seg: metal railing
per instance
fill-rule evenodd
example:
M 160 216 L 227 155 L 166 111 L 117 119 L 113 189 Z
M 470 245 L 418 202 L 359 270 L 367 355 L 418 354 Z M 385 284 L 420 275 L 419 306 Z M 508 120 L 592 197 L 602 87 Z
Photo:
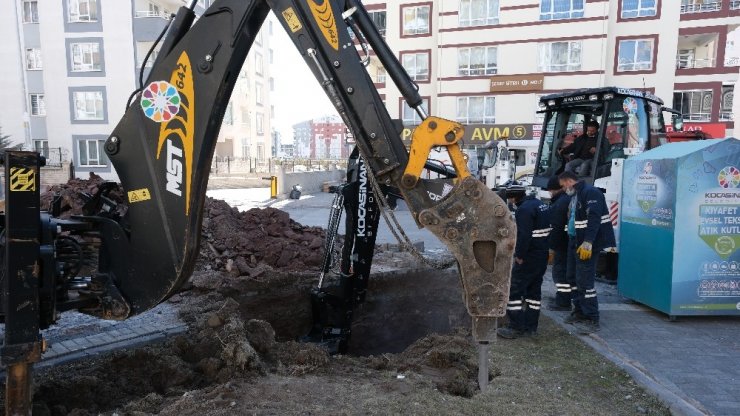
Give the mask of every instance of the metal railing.
M 682 4 L 680 10 L 681 14 L 692 13 L 697 13 L 717 11 L 721 10 L 722 6 L 721 1 L 714 1 L 712 2 L 700 3 Z
M 729 9 L 732 10 L 739 10 L 740 8 L 740 0 L 733 0 L 731 1 L 730 2 Z
M 170 14 L 166 12 L 160 11 L 162 12 L 148 11 L 136 11 L 135 14 L 135 18 L 161 18 L 167 20 L 170 18 Z
M 46 158 L 46 167 L 60 167 L 65 163 L 69 162 L 69 150 L 59 147 L 57 148 L 52 148 L 36 149 L 40 154 Z
M 256 158 L 222 157 L 215 156 L 212 161 L 211 173 L 216 174 L 263 173 L 275 173 L 278 166 L 282 167 L 283 171 L 287 173 L 311 171 L 322 171 L 336 169 L 346 169 L 347 165 L 347 159 L 338 159 L 286 158 L 270 158 L 260 159 Z
M 734 115 L 732 111 L 722 110 L 719 115 L 719 120 L 722 121 L 734 121 Z
M 679 69 L 687 69 L 706 68 L 710 68 L 715 67 L 716 59 L 714 58 L 697 59 L 695 58 L 676 58 L 676 67 Z
M 695 113 L 683 114 L 683 119 L 686 121 L 710 121 L 711 117 L 711 113 L 707 112 L 697 112 L 699 113 Z
M 740 66 L 740 58 L 736 57 L 729 57 L 724 59 L 724 66 L 727 67 L 735 67 Z

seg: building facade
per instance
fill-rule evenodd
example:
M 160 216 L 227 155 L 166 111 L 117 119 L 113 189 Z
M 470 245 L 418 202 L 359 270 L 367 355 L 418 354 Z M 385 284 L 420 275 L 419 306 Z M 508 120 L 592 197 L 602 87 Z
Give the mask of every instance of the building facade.
M 537 113 L 539 97 L 545 94 L 588 87 L 613 86 L 650 90 L 682 113 L 691 128 L 721 128 L 728 137 L 733 133 L 733 90 L 740 65 L 738 46 L 740 35 L 740 1 L 734 0 L 533 0 L 402 0 L 397 2 L 364 0 L 366 7 L 398 58 L 419 87 L 429 113 L 468 124 L 503 127 L 500 131 L 484 130 L 479 136 L 482 142 L 504 133 L 512 135 L 514 127 L 525 136 L 536 136 L 541 118 Z M 385 80 L 385 74 L 376 62 L 369 70 L 380 89 L 390 113 L 408 125 L 418 124 L 418 116 L 404 104 L 397 89 Z
M 144 80 L 157 54 L 155 49 L 146 62 L 146 56 L 172 14 L 181 6 L 191 4 L 186 0 L 11 0 L 0 5 L 0 34 L 6 40 L 0 43 L 0 58 L 6 64 L 0 67 L 0 126 L 14 141 L 36 149 L 61 164 L 73 164 L 76 177 L 86 177 L 91 171 L 109 179 L 118 179 L 103 149 L 103 144 L 124 113 L 128 97 L 139 86 L 140 68 L 144 66 L 143 76 Z M 256 94 L 242 94 L 250 97 L 253 110 L 246 113 L 258 120 L 258 101 L 262 106 L 265 120 L 261 125 L 265 136 L 262 151 L 269 158 L 269 100 L 267 91 L 269 75 L 268 49 L 263 42 L 262 49 L 263 91 L 265 98 L 259 101 Z M 199 1 L 195 11 L 199 16 L 211 2 Z M 255 121 L 248 124 L 255 134 L 259 132 L 260 123 Z M 256 61 L 244 65 L 249 68 L 260 67 Z M 251 132 L 234 137 L 259 137 Z M 233 147 L 243 146 L 243 141 L 233 140 Z M 258 154 L 260 149 L 257 142 L 253 150 Z
M 353 146 L 348 139 L 348 130 L 340 117 L 336 115 L 328 115 L 303 122 L 297 124 L 293 126 L 294 134 L 294 145 L 293 149 L 294 157 L 303 157 L 315 159 L 348 159 Z

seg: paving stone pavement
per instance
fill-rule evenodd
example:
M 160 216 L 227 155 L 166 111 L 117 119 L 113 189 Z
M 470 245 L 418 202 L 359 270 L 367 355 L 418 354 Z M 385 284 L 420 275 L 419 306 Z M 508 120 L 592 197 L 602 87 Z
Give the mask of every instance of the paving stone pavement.
M 184 332 L 186 328 L 186 324 L 179 319 L 176 308 L 171 303 L 163 303 L 148 311 L 124 321 L 113 321 L 103 320 L 72 311 L 63 313 L 57 323 L 41 333 L 49 346 L 42 356 L 42 361 L 33 367 L 37 368 L 50 366 L 113 350 L 140 345 L 162 339 L 168 336 Z M 4 325 L 0 325 L 0 338 L 4 338 Z
M 740 416 L 740 317 L 680 317 L 675 321 L 671 321 L 668 316 L 643 305 L 635 303 L 621 296 L 614 285 L 597 282 L 596 286 L 600 305 L 600 315 L 601 330 L 597 334 L 586 336 L 577 335 L 611 359 L 631 368 L 631 373 L 641 372 L 647 380 L 655 383 L 652 387 L 653 391 L 664 389 L 667 395 L 685 401 L 682 411 L 689 414 L 708 414 L 720 416 Z M 543 287 L 543 298 L 554 297 L 555 288 L 548 270 Z M 545 311 L 546 315 L 554 319 L 566 329 L 573 331 L 574 326 L 561 323 L 568 312 Z M 676 413 L 682 413 L 678 408 Z

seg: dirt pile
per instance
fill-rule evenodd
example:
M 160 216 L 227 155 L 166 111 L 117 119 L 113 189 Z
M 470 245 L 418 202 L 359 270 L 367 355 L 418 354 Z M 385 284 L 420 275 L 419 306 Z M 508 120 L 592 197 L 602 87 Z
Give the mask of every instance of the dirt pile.
M 224 271 L 236 276 L 259 276 L 267 270 L 318 270 L 322 261 L 323 255 L 324 230 L 318 227 L 308 227 L 291 220 L 287 213 L 273 208 L 260 209 L 256 208 L 245 212 L 240 212 L 223 201 L 210 198 L 205 200 L 200 256 L 196 267 L 201 270 L 211 270 Z M 41 205 L 43 209 L 49 208 L 52 202 L 58 198 L 61 218 L 68 218 L 73 215 L 83 215 L 83 208 L 90 198 L 94 196 L 106 181 L 92 172 L 89 179 L 72 179 L 65 184 L 55 185 L 41 195 Z M 114 212 L 120 216 L 124 215 L 128 209 L 123 188 L 117 183 L 106 196 L 115 205 Z
M 242 213 L 231 207 L 224 201 L 208 198 L 206 202 L 200 255 L 200 268 L 224 271 L 236 276 L 258 276 L 264 272 L 264 266 L 280 270 L 319 270 L 323 256 L 324 230 L 318 227 L 308 227 L 291 220 L 288 213 L 272 208 L 259 209 L 255 208 Z

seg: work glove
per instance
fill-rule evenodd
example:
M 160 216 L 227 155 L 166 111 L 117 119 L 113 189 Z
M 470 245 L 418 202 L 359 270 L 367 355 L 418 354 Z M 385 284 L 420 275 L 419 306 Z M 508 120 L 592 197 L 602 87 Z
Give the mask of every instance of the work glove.
M 579 256 L 580 260 L 584 261 L 589 260 L 592 256 L 592 243 L 587 241 L 584 241 L 577 249 L 577 253 Z
M 554 258 L 555 253 L 554 250 L 549 250 L 548 257 L 548 264 L 553 264 Z

